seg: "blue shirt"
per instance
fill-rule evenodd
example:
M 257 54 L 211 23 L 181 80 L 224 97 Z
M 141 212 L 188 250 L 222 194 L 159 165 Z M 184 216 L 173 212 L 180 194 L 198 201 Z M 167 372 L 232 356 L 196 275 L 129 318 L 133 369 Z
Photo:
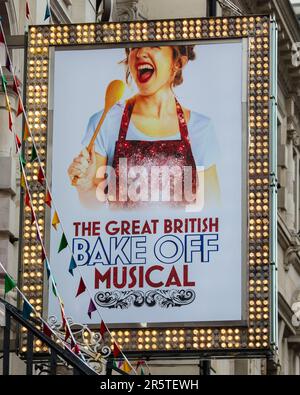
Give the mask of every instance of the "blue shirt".
M 189 134 L 190 143 L 196 166 L 207 168 L 213 165 L 216 165 L 219 158 L 219 152 L 218 145 L 211 120 L 203 115 L 193 111 L 191 111 L 190 119 L 187 125 Z M 115 145 L 118 140 L 121 120 L 125 105 L 124 103 L 117 103 L 108 113 L 95 141 L 95 151 L 102 156 L 108 159 L 107 165 L 111 166 L 114 158 Z M 127 133 L 127 140 L 134 140 L 150 141 L 163 140 L 181 140 L 180 132 L 174 135 L 166 137 L 152 137 L 145 134 L 136 128 L 132 122 L 130 122 Z M 100 119 L 103 113 L 103 110 L 90 117 L 85 135 L 81 143 L 86 147 L 89 143 Z

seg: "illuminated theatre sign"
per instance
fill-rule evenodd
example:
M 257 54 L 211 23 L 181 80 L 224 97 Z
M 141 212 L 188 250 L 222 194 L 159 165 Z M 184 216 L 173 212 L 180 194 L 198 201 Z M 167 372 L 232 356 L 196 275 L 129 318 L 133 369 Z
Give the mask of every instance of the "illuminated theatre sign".
M 27 180 L 33 194 L 33 204 L 48 247 L 49 260 L 67 315 L 75 321 L 99 327 L 101 319 L 97 312 L 87 315 L 90 297 L 124 351 L 140 352 L 179 351 L 251 351 L 266 353 L 275 340 L 273 300 L 275 281 L 275 254 L 273 238 L 276 229 L 274 195 L 272 177 L 277 164 L 272 159 L 275 129 L 274 118 L 275 74 L 272 69 L 274 60 L 275 24 L 268 16 L 212 18 L 100 24 L 46 26 L 29 27 L 27 71 L 27 108 L 28 120 L 51 187 L 53 204 L 51 210 L 45 203 L 47 191 L 38 176 L 38 163 L 27 161 Z M 48 317 L 60 317 L 59 303 L 51 290 L 42 293 L 48 283 L 43 277 L 41 249 L 27 206 L 24 210 L 23 229 L 23 290 Z M 32 157 L 32 142 L 28 139 L 25 145 L 25 160 Z M 79 282 L 82 277 L 88 291 L 76 297 Z M 58 252 L 63 230 L 69 247 Z M 69 266 L 72 255 L 77 267 L 70 276 Z

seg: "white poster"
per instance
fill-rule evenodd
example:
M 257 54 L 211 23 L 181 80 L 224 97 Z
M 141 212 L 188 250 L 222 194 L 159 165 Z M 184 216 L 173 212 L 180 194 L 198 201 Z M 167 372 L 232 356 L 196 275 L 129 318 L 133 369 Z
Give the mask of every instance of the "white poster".
M 69 246 L 58 253 L 62 232 L 52 227 L 50 238 L 50 260 L 59 291 L 65 304 L 66 315 L 76 322 L 95 324 L 103 320 L 109 324 L 223 322 L 242 320 L 243 267 L 246 263 L 243 251 L 243 191 L 246 187 L 243 166 L 245 159 L 242 120 L 243 94 L 243 41 L 201 44 L 196 46 L 176 46 L 56 51 L 54 56 L 53 103 L 52 192 Z M 60 317 L 59 306 L 50 286 L 49 293 L 49 316 Z M 77 266 L 72 276 L 69 272 L 71 250 Z M 81 278 L 87 289 L 76 297 Z M 97 311 L 88 312 L 91 299 Z

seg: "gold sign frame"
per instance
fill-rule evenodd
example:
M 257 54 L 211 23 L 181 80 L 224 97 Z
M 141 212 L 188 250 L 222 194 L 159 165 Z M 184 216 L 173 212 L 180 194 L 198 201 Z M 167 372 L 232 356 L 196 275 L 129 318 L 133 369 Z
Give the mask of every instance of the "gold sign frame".
M 49 56 L 50 47 L 85 47 L 98 46 L 113 47 L 134 44 L 183 43 L 196 43 L 205 40 L 249 39 L 248 107 L 249 159 L 248 183 L 248 248 L 247 325 L 240 327 L 198 327 L 119 329 L 111 330 L 112 336 L 122 348 L 126 352 L 158 355 L 165 352 L 198 354 L 202 352 L 207 355 L 233 355 L 247 352 L 253 355 L 265 355 L 275 348 L 276 342 L 274 298 L 275 267 L 274 244 L 274 233 L 276 226 L 272 217 L 274 210 L 274 188 L 272 184 L 275 166 L 272 159 L 272 151 L 274 126 L 272 120 L 273 103 L 272 82 L 272 36 L 274 29 L 274 23 L 269 16 L 247 16 L 243 17 L 213 18 L 196 18 L 176 20 L 144 21 L 113 23 L 29 26 L 27 63 L 26 106 L 29 126 L 32 132 L 43 167 L 47 164 Z M 22 290 L 41 315 L 43 307 L 44 272 L 41 249 L 34 224 L 31 224 L 31 210 L 27 207 L 23 207 L 21 259 L 22 271 Z M 32 203 L 38 219 L 42 235 L 45 234 L 46 205 L 44 201 L 46 190 L 38 181 L 38 164 L 30 162 L 32 144 L 30 137 L 24 144 L 24 157 L 26 161 L 27 182 L 32 193 Z M 37 340 L 34 351 L 41 352 L 48 350 Z M 23 342 L 22 352 L 26 352 L 26 343 Z

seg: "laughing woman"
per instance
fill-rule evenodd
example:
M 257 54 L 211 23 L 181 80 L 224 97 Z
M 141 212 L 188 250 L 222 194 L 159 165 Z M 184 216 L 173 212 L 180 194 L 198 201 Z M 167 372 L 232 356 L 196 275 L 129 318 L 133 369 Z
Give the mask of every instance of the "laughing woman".
M 188 200 L 183 195 L 183 204 L 194 203 L 195 193 L 201 189 L 206 207 L 219 203 L 220 195 L 217 171 L 218 148 L 210 119 L 200 114 L 182 107 L 175 96 L 173 88 L 183 83 L 183 69 L 188 62 L 195 59 L 194 46 L 165 46 L 161 47 L 146 47 L 126 49 L 126 81 L 132 78 L 139 92 L 125 103 L 118 103 L 109 111 L 91 153 L 84 149 L 73 161 L 68 171 L 71 182 L 76 176 L 77 180 L 76 186 L 81 202 L 87 207 L 92 208 L 99 207 L 99 193 L 106 194 L 105 173 L 112 174 L 109 170 L 99 171 L 99 169 L 114 169 L 117 201 L 120 196 L 119 177 L 123 170 L 120 160 L 126 160 L 126 176 L 135 178 L 137 166 L 144 168 L 149 176 L 154 167 L 168 166 L 171 170 L 178 169 L 171 186 L 170 200 L 174 202 L 178 197 L 174 198 L 176 186 L 175 179 L 178 175 L 183 176 L 187 168 L 191 170 L 188 178 L 194 201 Z M 83 143 L 84 147 L 88 145 L 103 112 L 91 116 Z M 122 207 L 137 207 L 137 199 L 128 194 L 128 187 Z M 150 178 L 144 184 L 145 188 L 150 190 L 164 183 L 161 176 L 157 185 Z M 187 189 L 187 180 L 181 177 L 182 191 Z M 141 195 L 141 191 L 137 189 L 137 195 Z

